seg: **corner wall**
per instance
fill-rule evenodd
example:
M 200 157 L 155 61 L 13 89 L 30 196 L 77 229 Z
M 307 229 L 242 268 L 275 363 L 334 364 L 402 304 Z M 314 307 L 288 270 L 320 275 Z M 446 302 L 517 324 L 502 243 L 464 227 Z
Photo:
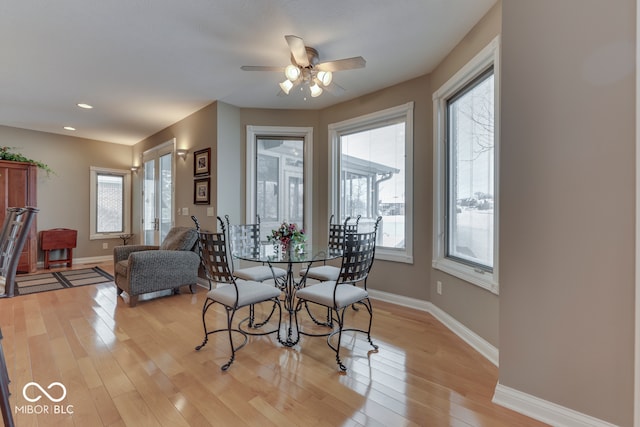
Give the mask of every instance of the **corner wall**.
M 495 347 L 499 347 L 500 339 L 498 331 L 499 321 L 499 296 L 477 286 L 438 270 L 431 268 L 430 293 L 430 300 L 433 304 L 453 317 Z M 431 90 L 428 101 L 432 103 L 432 93 L 436 91 L 464 66 L 480 51 L 490 43 L 495 37 L 501 33 L 502 23 L 502 2 L 498 1 L 495 5 L 438 66 L 431 74 Z M 432 176 L 429 180 L 430 208 L 432 210 Z M 437 280 L 441 282 L 443 291 L 440 296 L 436 291 Z M 429 143 L 433 144 L 433 131 L 431 131 Z M 433 161 L 430 159 L 429 170 L 432 175 L 432 169 Z M 432 245 L 432 233 L 429 232 L 429 244 Z M 428 262 L 432 259 L 432 248 L 430 248 Z M 433 120 L 432 114 L 428 120 Z
M 635 0 L 618 0 L 614 7 L 609 2 L 576 0 L 510 0 L 503 3 L 502 74 L 500 281 L 500 384 L 617 425 L 631 427 L 633 420 L 635 230 Z

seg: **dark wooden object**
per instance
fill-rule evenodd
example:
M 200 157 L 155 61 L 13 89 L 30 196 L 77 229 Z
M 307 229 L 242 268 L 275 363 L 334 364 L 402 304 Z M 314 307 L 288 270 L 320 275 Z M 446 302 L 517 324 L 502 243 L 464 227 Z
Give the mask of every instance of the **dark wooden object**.
M 76 246 L 77 242 L 77 230 L 61 228 L 46 230 L 41 231 L 41 249 L 45 252 L 44 267 L 46 269 L 50 268 L 50 264 L 67 264 L 68 268 L 72 266 L 73 250 Z M 62 259 L 50 260 L 50 250 L 65 250 L 66 254 L 66 258 Z
M 0 224 L 4 221 L 7 207 L 25 207 L 29 206 L 33 207 L 37 206 L 36 188 L 37 180 L 37 166 L 29 163 L 2 160 L 0 163 Z M 27 272 L 32 273 L 36 271 L 37 265 L 37 227 L 35 219 L 32 224 L 21 254 L 17 269 L 18 272 Z

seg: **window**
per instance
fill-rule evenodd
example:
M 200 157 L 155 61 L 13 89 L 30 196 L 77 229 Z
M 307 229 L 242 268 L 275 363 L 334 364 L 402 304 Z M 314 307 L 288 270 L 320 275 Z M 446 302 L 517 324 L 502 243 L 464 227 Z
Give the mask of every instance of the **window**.
M 499 39 L 497 38 L 434 94 L 435 150 L 434 183 L 434 267 L 492 291 L 498 294 L 497 267 L 497 216 L 498 128 L 498 55 Z
M 377 216 L 383 216 L 378 233 L 376 256 L 381 259 L 412 263 L 412 214 L 413 174 L 412 170 L 413 124 L 413 103 L 408 103 L 403 105 L 338 123 L 329 125 L 331 169 L 330 179 L 331 197 L 331 213 L 336 215 L 341 222 L 349 216 L 354 219 L 360 215 L 360 225 L 365 228 L 374 223 Z
M 130 172 L 127 171 L 90 167 L 90 200 L 91 204 L 90 211 L 90 239 L 101 239 L 114 238 L 126 233 L 130 233 Z
M 311 236 L 311 173 L 312 128 L 265 127 L 247 126 L 247 223 L 254 223 L 256 214 L 260 216 L 261 226 L 261 238 L 265 239 L 272 229 L 277 228 L 282 221 L 293 222 L 304 228 L 308 235 Z

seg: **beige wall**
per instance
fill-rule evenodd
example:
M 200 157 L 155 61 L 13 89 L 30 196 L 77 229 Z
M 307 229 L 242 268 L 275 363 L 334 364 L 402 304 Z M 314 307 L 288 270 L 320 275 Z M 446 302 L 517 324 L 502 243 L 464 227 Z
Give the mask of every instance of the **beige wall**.
M 243 161 L 242 168 L 243 168 L 242 187 L 243 191 L 242 210 L 242 218 L 245 218 L 246 212 L 246 204 L 244 198 L 244 188 L 246 188 L 245 162 L 246 154 L 246 129 L 247 125 L 258 126 L 306 127 L 313 127 L 313 184 L 313 210 L 312 214 L 314 225 L 313 231 L 315 238 L 319 237 L 317 223 L 322 220 L 318 218 L 318 212 L 319 206 L 323 203 L 319 197 L 318 192 L 322 185 L 318 180 L 322 180 L 322 175 L 319 175 L 320 160 L 323 155 L 321 147 L 319 123 L 318 120 L 319 112 L 314 110 L 250 109 L 241 109 L 241 153 Z
M 495 294 L 438 270 L 432 269 L 430 284 L 430 301 L 480 336 L 495 347 L 499 347 L 499 297 Z M 478 52 L 489 44 L 501 31 L 502 6 L 499 1 L 449 54 L 431 74 L 431 92 L 435 92 L 475 56 Z M 436 293 L 436 284 L 439 280 L 442 284 L 442 295 Z M 429 192 L 429 202 L 431 208 L 432 192 Z M 430 187 L 432 181 L 430 177 L 429 182 Z M 430 141 L 434 138 L 430 134 Z M 431 234 L 429 244 L 431 243 Z
M 594 0 L 510 0 L 503 3 L 501 183 L 500 276 L 500 383 L 617 425 L 633 425 L 634 284 L 635 152 L 635 0 L 619 0 L 614 3 Z
M 319 168 L 318 172 L 313 174 L 317 177 L 317 195 L 321 201 L 315 217 L 317 224 L 326 224 L 330 218 L 326 202 L 329 198 L 327 177 L 329 170 L 328 157 L 329 153 L 327 125 L 414 101 L 414 212 L 414 233 L 413 264 L 376 260 L 368 284 L 371 289 L 423 300 L 429 300 L 429 283 L 431 255 L 431 209 L 432 155 L 431 96 L 429 76 L 424 76 L 377 92 L 322 110 L 316 151 L 319 156 L 316 162 Z M 325 225 L 321 232 L 327 233 Z
M 74 251 L 74 258 L 111 256 L 113 246 L 123 242 L 119 239 L 89 241 L 89 188 L 90 166 L 118 169 L 129 171 L 132 163 L 131 147 L 91 140 L 9 127 L 0 126 L 0 146 L 16 147 L 12 151 L 22 153 L 25 157 L 46 163 L 55 173 L 48 176 L 44 171 L 38 169 L 37 190 L 37 204 L 40 211 L 37 218 L 37 231 L 54 228 L 70 228 L 78 231 L 77 247 Z M 106 242 L 109 247 L 105 250 L 101 245 Z M 44 255 L 40 252 L 38 256 L 41 261 Z
M 145 151 L 176 138 L 176 148 L 189 150 L 186 159 L 176 159 L 175 193 L 174 197 L 176 210 L 180 208 L 188 208 L 190 214 L 186 216 L 178 216 L 174 214 L 175 224 L 179 226 L 193 226 L 191 215 L 197 216 L 204 228 L 215 229 L 215 217 L 206 217 L 206 205 L 194 205 L 193 200 L 193 171 L 194 151 L 210 148 L 212 172 L 216 170 L 217 160 L 216 144 L 218 128 L 218 103 L 214 102 L 184 119 L 149 137 L 137 144 L 133 148 L 133 155 L 140 165 L 142 155 Z M 135 204 L 138 208 L 134 213 L 134 232 L 139 235 L 141 222 L 139 204 Z M 212 207 L 217 199 L 217 189 L 215 176 L 213 176 L 210 187 Z M 134 200 L 140 198 L 141 175 L 134 180 Z

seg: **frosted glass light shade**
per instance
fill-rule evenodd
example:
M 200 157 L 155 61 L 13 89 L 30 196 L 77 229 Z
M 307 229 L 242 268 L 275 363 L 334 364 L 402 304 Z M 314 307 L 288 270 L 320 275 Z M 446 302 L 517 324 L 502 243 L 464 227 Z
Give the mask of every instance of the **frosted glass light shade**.
M 280 83 L 279 84 L 283 92 L 288 95 L 292 87 L 293 87 L 293 83 L 289 80 L 287 79 Z
M 331 83 L 332 79 L 332 72 L 328 71 L 319 71 L 317 75 L 318 80 L 322 83 L 322 85 L 326 87 L 327 86 Z
M 311 96 L 313 97 L 317 97 L 321 95 L 323 91 L 323 89 L 316 83 L 314 83 L 310 88 Z
M 286 78 L 292 82 L 296 80 L 297 80 L 300 75 L 300 69 L 294 65 L 290 64 L 285 69 L 285 74 Z

